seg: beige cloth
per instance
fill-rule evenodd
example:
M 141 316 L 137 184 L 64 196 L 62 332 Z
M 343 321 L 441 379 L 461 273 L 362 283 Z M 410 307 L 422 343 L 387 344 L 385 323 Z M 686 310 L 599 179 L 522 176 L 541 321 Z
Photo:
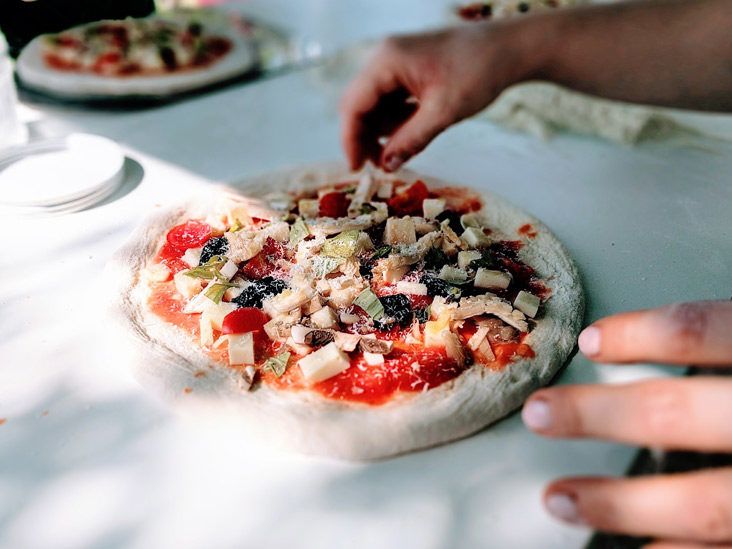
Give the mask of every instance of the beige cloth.
M 591 97 L 550 83 L 532 82 L 509 88 L 486 110 L 478 114 L 477 118 L 485 119 L 512 129 L 525 132 L 544 139 L 550 138 L 553 134 L 566 131 L 596 136 L 611 141 L 624 144 L 634 144 L 644 141 L 681 141 L 703 137 L 699 131 L 680 123 L 660 109 Z

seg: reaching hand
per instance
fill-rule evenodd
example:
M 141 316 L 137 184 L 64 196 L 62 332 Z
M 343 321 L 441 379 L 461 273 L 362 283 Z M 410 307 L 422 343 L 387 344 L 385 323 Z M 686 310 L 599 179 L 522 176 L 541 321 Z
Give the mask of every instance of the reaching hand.
M 391 38 L 383 43 L 366 67 L 350 85 L 341 102 L 342 126 L 342 144 L 352 168 L 357 170 L 368 159 L 391 172 L 426 147 L 429 142 L 450 125 L 483 109 L 507 86 L 524 78 L 530 73 L 529 63 L 537 59 L 538 55 L 524 55 L 521 37 L 512 32 L 513 25 L 503 23 L 448 30 L 429 34 Z M 380 143 L 383 137 L 389 138 L 385 146 Z

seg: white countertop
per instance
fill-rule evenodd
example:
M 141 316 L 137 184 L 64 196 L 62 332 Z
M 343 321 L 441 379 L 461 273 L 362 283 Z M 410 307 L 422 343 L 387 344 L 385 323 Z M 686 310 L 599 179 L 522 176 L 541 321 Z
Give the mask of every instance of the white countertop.
M 543 484 L 558 475 L 623 473 L 633 450 L 608 443 L 547 441 L 527 433 L 516 415 L 471 438 L 431 450 L 373 464 L 354 464 L 280 454 L 251 445 L 237 436 L 236 426 L 178 418 L 156 403 L 126 374 L 124 354 L 109 346 L 110 329 L 102 315 L 101 272 L 108 257 L 152 208 L 216 181 L 234 182 L 248 175 L 299 163 L 340 158 L 335 107 L 311 70 L 224 90 L 166 107 L 136 112 L 99 112 L 43 107 L 33 130 L 40 135 L 59 135 L 73 130 L 97 133 L 120 141 L 128 155 L 129 184 L 112 200 L 89 211 L 48 219 L 0 219 L 4 248 L 0 261 L 0 417 L 8 420 L 0 428 L 0 547 L 179 547 L 354 547 L 359 548 L 580 547 L 589 533 L 557 524 L 542 511 L 539 498 Z M 714 142 L 709 151 L 649 146 L 634 150 L 571 135 L 545 143 L 471 120 L 448 131 L 411 165 L 414 169 L 495 191 L 544 220 L 568 246 L 583 273 L 589 303 L 587 321 L 614 312 L 686 299 L 729 298 L 732 291 L 732 147 Z M 659 373 L 657 368 L 594 366 L 577 355 L 562 376 L 560 383 L 630 380 Z M 730 119 L 701 117 L 705 123 L 732 136 Z

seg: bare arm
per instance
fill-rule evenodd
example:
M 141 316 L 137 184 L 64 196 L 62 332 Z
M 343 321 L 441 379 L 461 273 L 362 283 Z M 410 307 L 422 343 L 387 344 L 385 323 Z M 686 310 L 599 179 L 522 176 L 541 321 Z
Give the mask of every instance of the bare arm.
M 577 90 L 612 99 L 674 107 L 707 110 L 732 111 L 732 0 L 638 0 L 626 3 L 584 7 L 490 23 L 478 24 L 428 34 L 390 38 L 347 90 L 341 106 L 343 121 L 342 142 L 352 167 L 358 168 L 367 158 L 391 171 L 422 150 L 442 130 L 489 105 L 501 91 L 512 84 L 533 79 L 549 80 Z M 380 144 L 381 137 L 389 137 L 386 145 Z
M 554 43 L 550 48 L 537 75 L 580 91 L 613 99 L 690 109 L 732 111 L 732 0 L 653 0 L 632 2 L 616 5 L 594 6 L 558 14 L 544 23 Z

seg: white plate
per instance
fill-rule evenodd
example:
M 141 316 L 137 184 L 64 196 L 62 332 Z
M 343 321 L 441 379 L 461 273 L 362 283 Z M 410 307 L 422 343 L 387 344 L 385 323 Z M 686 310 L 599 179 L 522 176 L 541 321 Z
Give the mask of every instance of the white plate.
M 117 144 L 106 138 L 85 134 L 72 134 L 65 138 L 42 141 L 12 148 L 0 154 L 0 203 L 11 206 L 58 206 L 91 196 L 119 182 L 123 171 L 124 155 Z

